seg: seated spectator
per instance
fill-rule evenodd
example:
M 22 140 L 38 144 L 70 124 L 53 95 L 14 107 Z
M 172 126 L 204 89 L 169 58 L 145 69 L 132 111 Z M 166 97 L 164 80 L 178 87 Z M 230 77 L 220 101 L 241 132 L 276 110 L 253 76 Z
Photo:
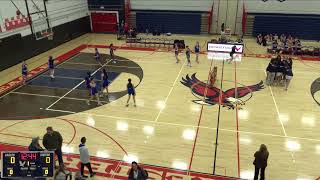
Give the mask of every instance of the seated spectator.
M 285 41 L 286 43 L 286 36 L 283 34 L 281 34 L 280 39 L 280 41 L 284 43 Z
M 274 51 L 278 49 L 278 42 L 276 41 L 275 40 L 272 44 L 272 50 L 274 50 Z
M 34 137 L 36 138 L 32 138 L 32 142 L 30 144 L 28 148 L 29 151 L 43 151 L 44 150 L 39 143 L 39 137 Z
M 267 36 L 264 36 L 262 39 L 262 44 L 263 46 L 267 46 Z
M 147 171 L 145 171 L 142 167 L 138 166 L 138 165 L 134 160 L 132 163 L 131 169 L 129 171 L 129 175 L 128 179 L 131 180 L 146 180 L 148 178 L 148 174 Z
M 276 34 L 274 34 L 273 39 L 277 41 L 278 39 L 278 35 Z
M 269 41 L 272 42 L 274 41 L 273 36 L 272 34 L 269 34 Z
M 257 37 L 257 42 L 260 46 L 262 43 L 262 35 L 260 33 Z

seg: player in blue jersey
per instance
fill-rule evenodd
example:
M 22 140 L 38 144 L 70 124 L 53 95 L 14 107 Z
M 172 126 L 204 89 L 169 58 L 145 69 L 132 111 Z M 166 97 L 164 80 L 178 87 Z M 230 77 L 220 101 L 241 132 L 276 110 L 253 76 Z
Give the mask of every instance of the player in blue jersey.
M 49 74 L 50 72 L 50 76 L 53 80 L 55 78 L 54 75 L 54 60 L 52 56 L 49 56 L 48 62 Z
M 113 60 L 114 60 L 114 52 L 116 49 L 113 45 L 113 43 L 111 43 L 109 47 L 110 53 L 110 59 Z
M 129 102 L 132 94 L 133 97 L 134 105 L 136 108 L 136 103 L 135 96 L 136 94 L 134 86 L 131 82 L 131 81 L 130 77 L 128 80 L 127 89 L 128 94 L 128 98 L 126 106 L 129 106 Z
M 194 51 L 196 55 L 196 61 L 199 65 L 199 59 L 198 61 L 200 51 L 200 47 L 199 42 L 196 42 L 196 44 L 194 48 Z
M 96 85 L 97 85 L 94 79 L 94 77 L 91 77 L 90 80 L 90 98 L 87 102 L 88 105 L 90 105 L 90 100 L 91 102 L 94 98 L 95 97 L 96 97 L 98 105 L 102 105 L 102 103 L 100 101 L 99 95 Z
M 101 61 L 101 56 L 97 48 L 95 48 L 95 52 L 94 57 L 97 62 L 102 66 Z
M 25 84 L 26 84 L 27 77 L 28 73 L 28 69 L 27 65 L 25 61 L 23 61 L 22 64 L 22 83 Z
M 191 67 L 191 63 L 190 58 L 191 51 L 189 47 L 190 46 L 186 46 L 186 51 L 185 49 L 186 57 L 188 62 L 187 66 Z
M 85 85 L 89 93 L 89 97 L 91 95 L 90 90 L 91 92 L 91 88 L 90 84 L 91 80 L 90 81 L 91 77 L 91 73 L 89 72 L 87 72 L 87 76 L 85 78 Z
M 101 74 L 102 88 L 101 94 L 102 93 L 103 95 L 105 91 L 106 93 L 107 98 L 108 96 L 108 89 L 109 83 L 108 76 L 106 70 L 107 69 L 103 69 Z

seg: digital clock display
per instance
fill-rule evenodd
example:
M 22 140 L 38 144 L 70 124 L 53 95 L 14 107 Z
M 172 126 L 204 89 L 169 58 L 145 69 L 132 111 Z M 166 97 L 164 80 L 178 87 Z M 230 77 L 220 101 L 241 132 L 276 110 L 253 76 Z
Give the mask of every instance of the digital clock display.
M 2 152 L 1 156 L 2 162 L 2 171 L 1 176 L 2 178 L 15 177 L 53 177 L 54 173 L 54 165 L 55 163 L 54 158 L 54 154 L 53 152 L 45 151 L 33 151 L 19 152 L 12 151 L 8 152 Z

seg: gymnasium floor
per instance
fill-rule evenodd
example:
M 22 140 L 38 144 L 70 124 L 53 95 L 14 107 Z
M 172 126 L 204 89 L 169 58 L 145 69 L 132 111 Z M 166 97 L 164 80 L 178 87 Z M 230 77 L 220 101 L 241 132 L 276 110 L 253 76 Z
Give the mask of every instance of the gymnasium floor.
M 74 88 L 81 76 L 73 71 L 79 72 L 82 66 L 93 66 L 92 70 L 97 70 L 97 66 L 90 53 L 93 53 L 93 46 L 81 49 L 78 54 L 61 63 L 61 67 L 68 65 L 69 70 L 60 72 L 65 81 L 74 78 L 78 81 L 58 82 L 53 85 L 38 79 L 46 76 L 45 72 L 33 79 L 30 84 L 7 93 L 0 100 L 1 114 L 0 136 L 2 145 L 0 147 L 1 151 L 8 149 L 22 149 L 30 143 L 32 137 L 44 135 L 46 126 L 51 126 L 63 135 L 64 141 L 63 151 L 72 154 L 64 156 L 69 168 L 75 170 L 77 166 L 78 145 L 81 137 L 87 136 L 87 144 L 98 174 L 94 179 L 105 179 L 105 177 L 123 179 L 126 175 L 129 164 L 125 163 L 134 160 L 145 164 L 184 170 L 187 173 L 152 166 L 148 169 L 150 177 L 157 179 L 190 179 L 196 175 L 188 172 L 212 173 L 218 114 L 218 105 L 200 105 L 193 102 L 202 98 L 180 82 L 193 76 L 201 81 L 206 82 L 210 67 L 218 66 L 218 83 L 221 82 L 222 61 L 210 61 L 205 54 L 200 56 L 200 64 L 196 64 L 192 55 L 192 67 L 187 67 L 184 54 L 180 55 L 181 62 L 176 65 L 173 53 L 164 51 L 136 50 L 122 48 L 116 51 L 118 62 L 107 64 L 107 70 L 115 75 L 109 88 L 113 96 L 108 100 L 104 100 L 104 106 L 86 105 L 83 89 Z M 262 143 L 267 145 L 270 154 L 266 175 L 266 179 L 279 180 L 313 180 L 320 176 L 316 168 L 320 160 L 320 143 L 317 119 L 320 115 L 319 106 L 311 96 L 310 86 L 319 76 L 320 63 L 316 62 L 295 60 L 293 66 L 294 76 L 287 92 L 283 87 L 271 87 L 260 85 L 258 89 L 241 98 L 247 103 L 239 111 L 221 107 L 216 166 L 216 174 L 249 179 L 253 177 L 253 155 Z M 232 88 L 259 84 L 265 77 L 265 68 L 269 61 L 267 58 L 243 57 L 241 62 L 230 64 L 224 64 L 222 90 L 225 92 Z M 69 52 L 83 44 L 102 45 L 113 43 L 123 48 L 123 41 L 117 41 L 114 35 L 87 34 L 31 59 L 27 61 L 30 70 L 45 64 L 49 55 L 58 56 Z M 127 78 L 132 78 L 137 90 L 137 108 L 131 103 L 129 107 L 125 107 L 127 96 L 120 94 L 126 89 Z M 0 84 L 4 84 L 20 75 L 20 64 L 0 73 Z M 208 36 L 178 36 L 183 38 L 192 48 L 197 40 L 204 46 L 206 40 L 213 38 Z M 245 41 L 247 47 L 246 52 L 257 53 L 262 52 L 263 48 L 257 46 L 251 38 Z M 100 48 L 100 53 L 108 53 L 106 49 Z M 134 72 L 141 67 L 142 75 Z M 315 99 L 320 98 L 319 93 L 315 93 Z M 202 179 L 214 179 L 211 175 Z M 80 66 L 69 65 L 73 62 Z M 115 167 L 123 167 L 117 171 Z M 161 175 L 165 170 L 167 175 Z M 40 84 L 41 88 L 34 88 Z M 57 70 L 56 77 L 60 76 Z M 105 164 L 110 164 L 107 169 Z

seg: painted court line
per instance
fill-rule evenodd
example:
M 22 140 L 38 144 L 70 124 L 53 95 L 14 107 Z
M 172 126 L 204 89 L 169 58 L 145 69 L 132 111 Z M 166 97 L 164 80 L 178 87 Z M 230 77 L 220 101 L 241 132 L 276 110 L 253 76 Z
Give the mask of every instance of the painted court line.
M 184 69 L 186 62 L 185 60 L 181 67 L 179 72 L 172 86 L 171 87 L 169 92 L 165 99 L 164 103 L 164 107 L 161 108 L 154 121 L 157 122 L 161 114 L 165 108 L 165 107 L 167 103 L 168 99 L 172 92 L 174 87 L 175 87 L 175 85 L 179 78 L 183 69 Z
M 61 76 L 53 76 L 56 78 L 66 79 L 77 80 L 82 80 L 85 78 L 77 78 L 73 77 Z M 48 75 L 39 75 L 43 77 L 48 77 L 48 79 L 52 77 Z
M 60 96 L 45 95 L 39 94 L 28 93 L 20 92 L 12 92 L 9 94 L 14 94 L 27 95 L 32 96 L 45 97 L 56 98 L 60 98 Z M 88 99 L 77 98 L 65 97 L 63 99 L 77 100 L 80 101 L 87 101 Z M 101 101 L 101 102 L 108 103 L 110 102 L 105 101 Z M 92 100 L 93 102 L 97 102 L 96 100 Z
M 53 106 L 63 98 L 69 94 L 83 83 L 86 81 L 84 80 L 82 81 L 77 85 L 65 94 L 62 96 L 57 100 L 49 106 L 45 109 L 49 109 Z M 112 61 L 109 61 L 107 62 L 102 66 L 92 73 L 93 76 L 95 73 L 96 73 L 107 64 L 111 62 Z
M 32 82 L 32 80 L 43 74 L 49 70 L 47 68 L 46 70 L 35 76 L 28 80 L 26 85 L 21 84 L 19 85 L 15 88 L 11 90 L 4 94 L 5 95 L 0 96 L 0 99 L 8 95 L 9 93 L 10 95 L 10 91 L 12 92 L 17 90 L 23 87 L 28 85 L 28 82 Z M 73 56 L 64 61 L 57 65 L 55 66 L 57 67 L 70 60 L 78 56 L 79 56 L 80 53 L 78 53 Z M 22 77 L 20 76 L 18 77 L 21 78 L 22 81 Z
M 275 107 L 278 117 L 278 119 L 281 125 L 283 133 L 286 139 L 287 137 L 288 139 L 288 136 L 283 123 L 280 117 L 280 113 L 275 97 L 272 89 L 270 85 L 269 88 Z M 295 161 L 295 159 L 294 155 L 292 151 L 290 151 L 291 156 L 293 161 Z M 265 75 L 267 75 L 266 71 L 265 70 Z
M 197 128 L 197 126 L 191 125 L 174 123 L 164 122 L 157 122 L 149 120 L 143 119 L 132 118 L 116 116 L 111 116 L 93 113 L 81 112 L 80 112 L 76 114 L 78 114 L 95 116 L 99 117 L 112 118 L 110 119 L 120 120 L 118 119 L 125 120 L 134 121 L 150 123 L 151 124 L 155 124 L 173 126 L 184 127 Z M 287 138 L 303 140 L 318 142 L 320 142 L 320 139 L 306 138 L 303 137 L 287 136 L 280 135 L 267 133 L 254 132 L 246 131 L 238 131 L 230 129 L 225 129 L 219 128 L 219 130 L 229 132 L 235 133 L 237 132 L 245 134 L 259 135 L 263 136 L 267 136 L 283 138 Z M 63 112 L 73 114 L 77 113 L 75 112 L 62 110 L 54 109 L 47 109 L 47 111 Z M 199 126 L 199 128 L 212 130 L 216 130 L 216 128 L 209 127 L 203 126 Z

